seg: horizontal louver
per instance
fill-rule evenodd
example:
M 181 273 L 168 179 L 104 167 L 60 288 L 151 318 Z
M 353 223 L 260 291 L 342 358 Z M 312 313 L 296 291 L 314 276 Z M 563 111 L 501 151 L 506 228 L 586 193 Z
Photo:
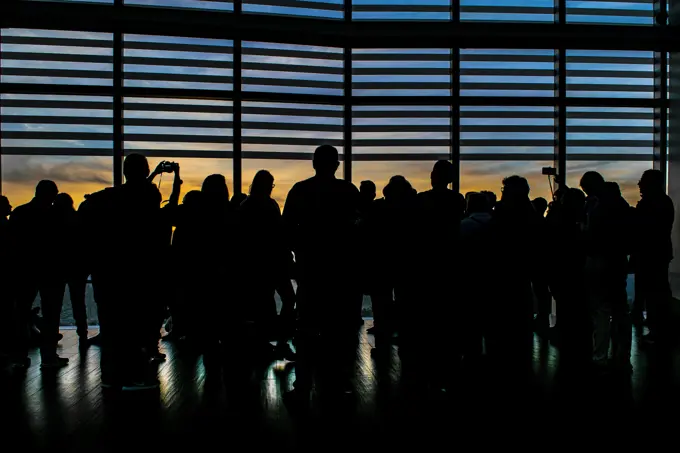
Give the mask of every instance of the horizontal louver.
M 554 50 L 532 50 L 528 49 L 516 50 L 470 49 L 460 49 L 460 80 L 462 96 L 504 96 L 537 97 L 554 97 L 555 86 L 554 81 Z
M 355 20 L 449 20 L 451 17 L 451 7 L 450 0 L 403 0 L 399 1 L 389 0 L 352 0 L 352 18 Z
M 158 7 L 186 8 L 193 9 L 218 10 L 225 11 L 234 11 L 233 2 L 225 0 L 123 0 L 125 5 L 138 5 Z
M 37 1 L 41 2 L 60 3 L 89 3 L 94 4 L 92 3 L 101 4 L 113 4 L 115 0 L 20 0 L 23 1 Z M 2 0 L 5 1 L 9 1 L 7 0 Z
M 93 85 L 108 86 L 112 85 L 113 65 L 112 34 L 101 33 L 21 29 L 2 29 L 2 82 L 13 83 L 75 85 Z
M 354 49 L 352 53 L 352 95 L 357 96 L 451 96 L 451 55 L 449 49 Z
M 231 157 L 233 132 L 232 101 L 215 101 L 188 99 L 125 98 L 124 109 L 124 141 L 126 153 L 137 152 L 147 155 L 169 157 Z
M 461 21 L 490 21 L 494 22 L 498 21 L 519 22 L 553 22 L 554 18 L 555 4 L 554 0 L 534 0 L 530 1 L 522 0 L 460 0 L 460 7 Z
M 343 110 L 342 106 L 306 104 L 265 103 L 244 101 L 242 120 L 243 149 L 244 157 L 261 158 L 308 158 L 316 147 L 323 144 L 333 145 L 341 149 L 343 142 Z
M 355 106 L 352 113 L 353 119 L 352 126 L 353 154 L 357 159 L 376 160 L 402 159 L 407 160 L 435 160 L 441 158 L 446 158 L 450 155 L 451 129 L 450 108 L 446 106 Z
M 134 87 L 228 90 L 233 90 L 233 41 L 190 38 L 134 35 L 125 35 L 124 46 L 124 70 L 125 86 Z
M 648 160 L 652 159 L 654 147 L 654 113 L 652 108 L 613 108 L 591 107 L 567 107 L 567 156 L 571 159 L 585 159 L 592 160 L 593 156 L 609 155 L 616 160 L 616 155 L 624 159 L 629 159 L 636 155 Z
M 111 97 L 3 94 L 1 98 L 2 128 L 2 154 L 101 156 L 112 155 L 113 139 L 113 103 Z
M 574 23 L 624 24 L 633 25 L 652 25 L 654 22 L 654 0 L 566 0 L 566 21 Z
M 343 0 L 243 0 L 242 8 L 244 13 L 255 13 L 281 15 L 298 16 L 331 19 L 342 19 L 344 16 Z
M 542 155 L 551 156 L 554 152 L 554 137 L 555 115 L 553 107 L 521 107 L 461 106 L 460 148 L 463 155 L 499 154 L 532 155 Z
M 617 51 L 597 51 L 567 50 L 567 93 L 568 97 L 650 98 L 654 97 L 654 60 L 652 52 Z
M 250 91 L 307 94 L 343 95 L 343 49 L 333 48 L 295 45 L 252 42 L 243 42 L 242 47 L 243 60 L 242 64 L 243 72 L 242 86 L 245 93 Z

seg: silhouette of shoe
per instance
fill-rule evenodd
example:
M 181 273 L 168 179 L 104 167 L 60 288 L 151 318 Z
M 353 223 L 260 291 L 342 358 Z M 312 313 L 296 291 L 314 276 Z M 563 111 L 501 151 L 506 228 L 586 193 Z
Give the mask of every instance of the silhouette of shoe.
M 158 381 L 140 381 L 138 382 L 134 382 L 122 385 L 121 390 L 126 392 L 143 391 L 158 389 L 159 385 Z
M 63 357 L 56 356 L 46 359 L 42 359 L 41 364 L 41 369 L 47 369 L 60 368 L 68 365 L 70 359 Z
M 98 334 L 92 337 L 87 340 L 90 345 L 99 346 L 101 346 L 101 341 L 102 339 L 101 334 Z

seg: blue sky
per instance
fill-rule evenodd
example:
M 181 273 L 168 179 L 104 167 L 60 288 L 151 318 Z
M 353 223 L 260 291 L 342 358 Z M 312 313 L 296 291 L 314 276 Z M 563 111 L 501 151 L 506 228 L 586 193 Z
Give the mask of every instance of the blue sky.
M 541 167 L 553 164 L 551 107 L 494 107 L 493 96 L 548 98 L 554 96 L 552 50 L 529 50 L 461 49 L 461 96 L 489 96 L 489 106 L 461 108 L 461 154 L 545 155 L 538 161 L 461 162 L 461 190 L 499 189 L 501 177 L 517 172 L 530 178 L 535 196 L 548 196 L 547 180 L 540 175 Z M 275 92 L 338 96 L 338 105 L 261 103 L 244 100 L 243 149 L 247 152 L 310 152 L 317 142 L 342 142 L 342 50 L 338 48 L 243 42 L 243 92 Z M 3 100 L 44 100 L 54 103 L 51 109 L 3 107 L 3 116 L 67 116 L 91 119 L 83 124 L 54 124 L 42 120 L 4 122 L 3 131 L 19 135 L 3 139 L 3 147 L 87 148 L 102 156 L 61 157 L 3 156 L 3 190 L 16 204 L 26 201 L 36 180 L 50 177 L 77 199 L 111 180 L 110 136 L 111 98 L 3 95 Z M 232 151 L 230 101 L 130 98 L 126 99 L 126 150 L 148 150 L 156 154 L 183 152 L 187 157 L 177 158 L 185 170 L 186 189 L 195 188 L 206 174 L 219 172 L 231 179 L 231 161 L 197 156 Z M 222 90 L 232 90 L 232 41 L 166 37 L 125 35 L 125 86 Z M 571 183 L 587 168 L 601 169 L 607 178 L 620 180 L 630 201 L 635 201 L 635 182 L 643 170 L 651 166 L 653 123 L 651 109 L 569 108 L 568 117 L 569 152 L 589 154 L 649 153 L 650 162 L 569 162 Z M 43 46 L 32 43 L 3 43 L 3 82 L 112 85 L 112 57 L 109 34 L 3 29 L 3 36 L 74 38 L 91 40 L 93 47 Z M 449 96 L 450 49 L 354 49 L 353 96 L 442 96 Z M 354 154 L 448 153 L 448 106 L 401 106 L 357 106 L 353 108 Z M 653 98 L 652 52 L 568 51 L 567 95 L 573 97 Z M 552 21 L 552 0 L 461 0 L 462 20 Z M 651 24 L 652 1 L 618 3 L 567 0 L 568 21 Z M 353 19 L 448 19 L 445 0 L 400 1 L 357 0 Z M 419 189 L 427 189 L 432 161 L 418 162 L 354 162 L 354 180 L 373 179 L 381 186 L 394 174 L 404 174 Z M 311 175 L 310 162 L 252 159 L 244 160 L 244 191 L 257 169 L 270 168 L 277 179 L 277 197 L 281 202 L 294 181 Z M 335 9 L 283 8 L 246 1 L 244 13 L 299 14 L 332 19 L 343 15 Z M 189 0 L 127 0 L 127 4 L 230 10 L 231 3 Z M 12 52 L 90 56 L 93 62 L 13 59 Z M 428 12 L 385 12 L 380 9 L 388 5 L 435 6 Z M 97 77 L 69 76 L 68 70 L 97 72 Z M 90 108 L 69 108 L 67 101 L 88 101 Z M 26 69 L 42 70 L 30 75 L 11 75 Z M 628 147 L 630 142 L 649 142 L 649 146 Z M 508 12 L 498 12 L 497 6 L 509 6 Z M 599 15 L 583 16 L 589 8 Z M 316 2 L 339 5 L 341 0 Z M 28 132 L 41 140 L 27 140 Z M 164 44 L 165 50 L 158 50 L 154 44 Z M 152 102 L 161 106 L 154 112 Z

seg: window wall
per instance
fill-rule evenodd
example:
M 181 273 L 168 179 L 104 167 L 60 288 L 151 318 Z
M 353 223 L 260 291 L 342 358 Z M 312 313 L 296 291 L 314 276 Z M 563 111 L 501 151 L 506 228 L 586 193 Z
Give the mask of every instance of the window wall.
M 31 24 L 1 29 L 0 92 L 1 114 L 0 187 L 15 206 L 29 201 L 38 180 L 52 179 L 79 204 L 88 193 L 123 182 L 121 161 L 132 152 L 148 155 L 152 166 L 165 159 L 181 163 L 184 193 L 198 189 L 207 174 L 225 174 L 232 192 L 247 193 L 254 174 L 263 168 L 272 172 L 277 182 L 273 195 L 282 208 L 292 184 L 312 175 L 312 150 L 321 143 L 337 146 L 342 157 L 338 176 L 355 182 L 374 180 L 380 192 L 393 175 L 404 175 L 418 191 L 428 190 L 431 167 L 437 159 L 450 159 L 460 171 L 455 187 L 463 193 L 488 189 L 500 195 L 501 179 L 516 173 L 529 179 L 532 197 L 550 197 L 551 185 L 540 169 L 555 165 L 569 186 L 577 186 L 583 172 L 594 169 L 618 183 L 630 204 L 638 201 L 637 180 L 647 168 L 665 169 L 667 152 L 667 54 L 644 49 L 638 44 L 614 50 L 619 39 L 608 41 L 606 49 L 580 48 L 565 33 L 565 44 L 542 49 L 540 39 L 508 46 L 502 33 L 517 42 L 515 31 L 534 33 L 533 27 L 599 25 L 601 36 L 628 36 L 659 23 L 654 13 L 668 3 L 657 0 L 584 1 L 522 0 L 317 0 L 313 1 L 261 0 L 211 1 L 183 0 L 19 0 L 39 11 L 41 5 L 78 7 L 90 21 L 86 30 L 56 30 L 31 28 Z M 459 23 L 463 31 L 505 25 L 484 39 L 439 39 L 420 46 L 420 39 L 444 22 Z M 146 29 L 130 22 L 125 30 L 117 29 L 116 20 L 100 20 L 107 7 L 112 15 L 158 12 L 164 19 Z M 414 36 L 412 41 L 398 46 L 370 34 L 374 27 L 399 24 L 399 38 Z M 254 30 L 232 32 L 228 26 L 215 28 L 209 21 L 233 20 L 254 23 Z M 207 30 L 186 23 L 184 16 L 209 18 Z M 173 181 L 166 175 L 157 182 L 166 201 Z M 354 21 L 352 34 L 341 26 Z
M 354 48 L 146 35 L 121 35 L 120 61 L 115 59 L 114 34 L 30 29 L 2 29 L 2 190 L 16 206 L 29 200 L 38 179 L 53 179 L 79 203 L 87 193 L 123 181 L 118 162 L 131 152 L 148 155 L 153 165 L 164 159 L 181 162 L 185 191 L 197 189 L 206 175 L 225 173 L 233 192 L 246 192 L 257 169 L 270 169 L 278 181 L 274 196 L 282 206 L 293 182 L 311 176 L 312 149 L 323 143 L 337 146 L 344 162 L 337 174 L 358 182 L 373 179 L 381 189 L 394 174 L 406 176 L 419 191 L 428 189 L 431 165 L 440 158 L 460 162 L 459 190 L 498 190 L 502 178 L 515 173 L 529 178 L 535 196 L 550 197 L 548 181 L 539 174 L 542 167 L 556 165 L 574 187 L 584 170 L 601 168 L 606 177 L 619 180 L 627 200 L 637 201 L 635 182 L 643 170 L 658 165 L 666 151 L 658 149 L 661 88 L 654 52 L 526 49 L 435 49 Z M 166 199 L 172 186 L 167 177 L 160 187 Z M 492 6 L 481 4 L 466 10 L 482 12 Z M 357 9 L 368 12 L 368 2 Z M 561 58 L 566 70 L 557 70 Z

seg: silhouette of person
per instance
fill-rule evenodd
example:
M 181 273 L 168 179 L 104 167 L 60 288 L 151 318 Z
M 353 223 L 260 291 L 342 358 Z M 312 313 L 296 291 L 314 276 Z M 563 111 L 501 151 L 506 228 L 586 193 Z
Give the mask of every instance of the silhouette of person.
M 332 359 L 339 369 L 335 374 L 339 381 L 329 384 L 329 388 L 349 390 L 349 375 L 353 357 L 352 342 L 356 340 L 356 312 L 354 300 L 356 289 L 356 272 L 353 264 L 357 215 L 359 202 L 359 191 L 352 183 L 334 177 L 340 163 L 337 149 L 328 145 L 321 145 L 314 153 L 313 165 L 316 174 L 312 178 L 296 183 L 288 194 L 283 213 L 283 219 L 292 241 L 298 272 L 299 295 L 298 308 L 300 325 L 295 390 L 290 396 L 308 399 L 312 384 L 314 364 L 322 358 L 320 352 L 325 349 L 323 357 Z
M 195 308 L 198 313 L 209 314 L 216 319 L 222 320 L 221 327 L 214 329 L 206 329 L 202 326 L 193 325 L 192 336 L 197 339 L 198 348 L 203 354 L 204 366 L 219 371 L 222 365 L 220 342 L 229 343 L 228 339 L 240 341 L 236 345 L 242 344 L 242 339 L 237 337 L 243 332 L 241 308 L 230 302 L 236 300 L 235 277 L 235 256 L 232 238 L 235 228 L 234 207 L 230 200 L 230 196 L 226 178 L 220 174 L 206 176 L 201 187 L 205 217 L 205 221 L 203 234 L 210 248 L 204 267 L 204 296 L 201 304 Z M 234 354 L 241 353 L 237 345 L 230 353 Z M 195 314 L 192 319 L 198 319 Z
M 608 359 L 610 342 L 613 348 L 613 366 L 625 372 L 631 372 L 630 357 L 631 327 L 626 294 L 626 283 L 628 264 L 627 258 L 630 240 L 629 234 L 632 221 L 630 207 L 622 197 L 617 183 L 606 183 L 603 177 L 595 172 L 586 172 L 581 181 L 581 186 L 588 196 L 586 204 L 586 221 L 584 229 L 586 244 L 586 276 L 587 294 L 591 307 L 594 325 L 593 346 L 593 363 L 598 366 L 607 366 L 611 364 Z
M 286 244 L 280 208 L 278 204 L 271 196 L 274 186 L 274 177 L 266 170 L 260 170 L 256 174 L 250 187 L 250 194 L 240 207 L 238 214 L 240 244 L 242 244 L 240 255 L 244 274 L 241 280 L 242 300 L 246 310 L 246 319 L 254 321 L 256 329 L 256 354 L 271 358 L 273 352 L 269 341 L 275 338 L 278 328 L 285 329 L 291 324 L 296 301 L 290 297 L 293 292 L 289 272 L 292 260 L 292 255 Z M 275 293 L 278 288 L 285 306 L 282 310 L 281 325 L 277 325 L 277 309 L 275 301 Z M 283 341 L 278 347 L 286 356 L 292 352 Z M 276 339 L 280 339 L 281 335 L 276 335 Z
M 533 300 L 531 283 L 537 273 L 536 268 L 543 265 L 539 252 L 543 243 L 535 239 L 540 236 L 540 217 L 534 209 L 529 198 L 530 188 L 526 179 L 519 176 L 511 176 L 504 179 L 502 195 L 494 211 L 491 224 L 494 255 L 490 262 L 496 262 L 501 266 L 494 278 L 494 301 L 487 340 L 487 351 L 497 364 L 511 372 L 517 372 L 519 377 L 530 370 L 533 335 L 532 323 L 533 317 Z
M 72 197 L 66 193 L 58 193 L 53 205 L 55 237 L 56 241 L 55 248 L 58 257 L 63 257 L 58 270 L 64 286 L 68 286 L 73 315 L 81 347 L 88 347 L 88 325 L 86 307 L 86 290 L 89 273 L 84 251 L 85 246 L 81 223 L 78 214 L 75 209 Z
M 582 366 L 590 362 L 592 350 L 592 324 L 590 320 L 590 311 L 586 301 L 585 272 L 586 252 L 582 229 L 585 220 L 584 209 L 586 202 L 586 196 L 581 190 L 573 188 L 565 188 L 556 193 L 556 199 L 547 218 L 550 237 L 555 238 L 553 254 L 556 258 L 548 275 L 551 292 L 556 301 L 558 316 L 556 341 L 560 349 L 560 364 Z
M 17 282 L 15 309 L 17 333 L 12 359 L 16 367 L 26 368 L 31 364 L 28 355 L 28 331 L 31 319 L 31 309 L 37 295 L 40 294 L 40 301 L 43 318 L 43 328 L 41 332 L 41 368 L 53 368 L 68 365 L 68 358 L 59 357 L 56 350 L 58 341 L 61 308 L 63 301 L 63 290 L 58 273 L 59 262 L 62 257 L 55 256 L 55 243 L 52 205 L 58 193 L 57 185 L 53 181 L 43 180 L 36 185 L 35 197 L 28 203 L 18 207 L 12 212 L 9 222 L 10 236 L 15 248 L 13 256 Z
M 101 368 L 102 387 L 127 390 L 144 390 L 158 388 L 158 381 L 151 374 L 149 367 L 148 341 L 150 328 L 156 324 L 157 290 L 162 281 L 159 269 L 149 263 L 149 252 L 158 253 L 166 248 L 167 231 L 160 207 L 162 196 L 151 179 L 163 169 L 159 168 L 151 175 L 147 158 L 139 154 L 129 154 L 124 161 L 123 172 L 126 180 L 124 184 L 92 194 L 81 207 L 96 248 L 102 254 L 107 256 L 106 260 L 99 257 L 94 257 L 92 274 L 102 337 Z M 116 330 L 124 329 L 125 334 L 115 335 Z M 115 251 L 113 260 L 109 259 L 111 254 L 104 251 Z
M 536 272 L 532 282 L 532 287 L 536 301 L 536 307 L 535 330 L 540 333 L 545 333 L 549 331 L 550 325 L 550 317 L 552 313 L 552 299 L 547 280 L 547 276 L 545 272 Z M 540 218 L 539 223 L 541 227 L 541 237 L 536 239 L 539 241 L 547 241 L 547 222 L 545 219 L 546 212 L 548 208 L 548 203 L 545 198 L 539 197 L 531 201 L 532 205 Z
M 4 196 L 0 196 L 0 250 L 3 250 L 4 257 L 0 263 L 0 312 L 6 326 L 11 326 L 13 321 L 12 317 L 14 300 L 13 291 L 12 263 L 13 259 L 11 255 L 12 249 L 12 242 L 9 236 L 9 220 L 8 218 L 12 211 L 12 207 L 8 198 Z M 11 340 L 11 334 L 7 334 L 7 330 L 3 330 L 0 334 L 0 354 L 9 352 L 7 346 Z
M 532 204 L 535 210 L 539 215 L 539 216 L 544 217 L 548 208 L 548 202 L 544 197 L 539 197 L 532 200 Z
M 368 238 L 366 234 L 364 222 L 371 216 L 371 211 L 374 205 L 377 189 L 375 183 L 369 180 L 365 180 L 360 183 L 359 192 L 360 190 L 358 220 L 358 250 L 360 255 L 358 272 L 360 281 L 360 290 L 356 295 L 356 305 L 358 325 L 363 325 L 364 321 L 362 315 L 364 294 L 368 294 L 371 276 L 372 263 L 366 253 L 368 244 L 366 242 Z M 368 329 L 369 334 L 374 333 L 375 326 Z
M 210 245 L 205 236 L 206 218 L 203 193 L 197 189 L 186 193 L 182 204 L 178 206 L 174 216 L 175 231 L 172 237 L 171 258 L 174 263 L 206 263 L 209 258 Z M 194 325 L 198 328 L 202 324 L 201 311 L 196 308 L 203 298 L 203 285 L 204 271 L 202 265 L 183 266 L 176 274 L 177 282 L 177 293 L 170 308 L 172 317 L 172 331 L 166 336 L 167 340 L 192 340 L 191 332 Z
M 485 327 L 493 301 L 489 297 L 492 293 L 488 290 L 490 265 L 489 261 L 492 256 L 491 224 L 492 218 L 492 207 L 488 196 L 483 193 L 470 193 L 467 197 L 467 217 L 461 221 L 460 230 L 460 258 L 462 277 L 461 282 L 461 313 L 463 336 L 463 353 L 466 364 L 477 364 L 481 358 L 483 350 L 483 338 L 486 333 Z
M 636 279 L 636 287 L 638 296 L 636 310 L 642 314 L 642 304 L 646 304 L 648 325 L 650 332 L 644 339 L 650 343 L 661 339 L 668 333 L 666 323 L 670 316 L 670 305 L 671 294 L 668 276 L 669 263 L 673 258 L 673 251 L 671 237 L 675 213 L 673 202 L 665 193 L 663 174 L 657 170 L 646 170 L 638 183 L 642 200 L 638 202 L 635 212 L 634 248 L 632 255 Z
M 414 241 L 411 236 L 417 224 L 417 193 L 403 176 L 393 176 L 383 190 L 384 198 L 376 201 L 366 220 L 366 239 L 365 243 L 371 275 L 370 292 L 373 307 L 374 327 L 373 333 L 376 339 L 376 348 L 370 352 L 375 356 L 383 353 L 388 354 L 391 349 L 389 342 L 399 319 L 408 315 L 414 304 L 414 288 L 411 272 L 414 259 Z
M 414 277 L 420 284 L 422 297 L 437 315 L 432 317 L 429 327 L 412 316 L 403 317 L 400 326 L 400 354 L 403 360 L 409 361 L 413 364 L 412 369 L 417 370 L 420 376 L 412 376 L 416 378 L 425 377 L 440 389 L 447 386 L 459 364 L 460 354 L 460 337 L 451 338 L 451 324 L 455 318 L 459 317 L 453 301 L 458 277 L 458 239 L 460 224 L 465 212 L 465 200 L 463 196 L 449 188 L 456 177 L 453 164 L 445 160 L 440 160 L 434 164 L 431 174 L 431 189 L 418 195 L 419 211 L 419 226 L 417 235 L 442 239 L 436 246 L 422 247 L 420 256 L 414 262 L 428 263 L 428 266 L 417 266 L 414 270 Z M 435 361 L 439 362 L 432 372 L 425 373 L 426 367 L 419 365 L 424 360 L 431 363 Z M 452 356 L 450 360 L 442 361 L 443 355 Z

